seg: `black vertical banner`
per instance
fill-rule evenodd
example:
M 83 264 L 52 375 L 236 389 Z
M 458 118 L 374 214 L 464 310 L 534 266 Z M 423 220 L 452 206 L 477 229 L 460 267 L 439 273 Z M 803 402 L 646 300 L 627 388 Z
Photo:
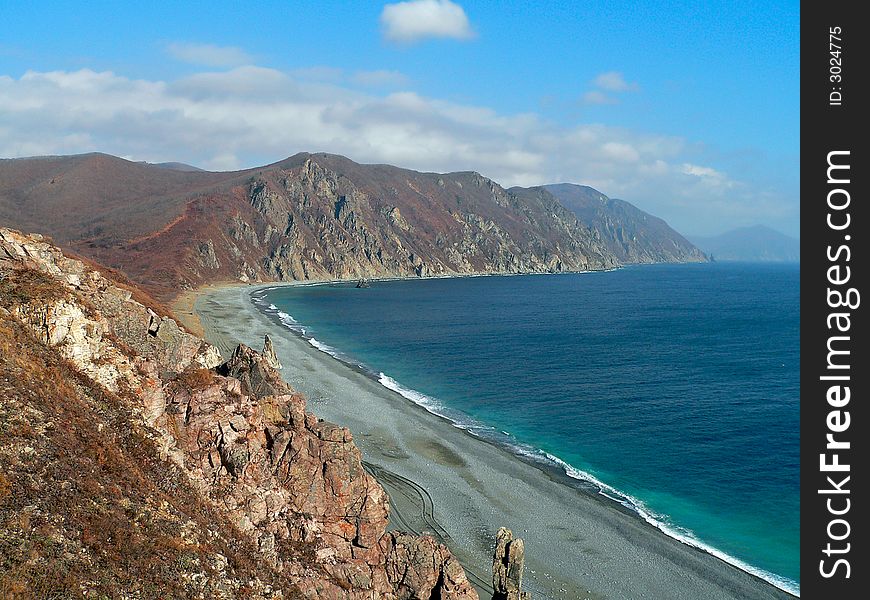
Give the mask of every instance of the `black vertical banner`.
M 870 175 L 867 158 L 868 98 L 866 93 L 868 24 L 858 14 L 861 3 L 821 2 L 801 5 L 801 531 L 801 597 L 830 600 L 866 598 L 870 587 L 870 563 L 867 551 L 870 535 L 867 530 L 868 494 L 870 475 L 866 467 L 870 434 L 867 409 L 870 360 L 865 302 L 870 303 L 870 296 L 863 297 L 869 266 L 865 238 L 870 232 L 866 181 Z

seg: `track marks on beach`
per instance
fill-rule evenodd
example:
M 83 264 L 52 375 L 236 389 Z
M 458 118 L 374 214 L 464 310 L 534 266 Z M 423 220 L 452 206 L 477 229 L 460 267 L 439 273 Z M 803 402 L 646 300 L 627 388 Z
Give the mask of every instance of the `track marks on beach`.
M 379 481 L 388 493 L 391 505 L 390 522 L 397 529 L 418 535 L 429 535 L 452 549 L 456 548 L 449 534 L 435 519 L 433 499 L 427 490 L 412 480 L 369 462 L 363 461 L 364 468 Z M 491 595 L 492 587 L 486 575 L 468 565 L 466 560 L 460 560 L 470 582 L 479 590 Z
M 417 535 L 430 535 L 436 538 L 439 542 L 449 545 L 451 539 L 449 533 L 440 526 L 434 516 L 434 503 L 431 496 L 427 490 L 415 482 L 372 463 L 363 461 L 364 468 L 378 480 L 387 490 L 392 503 L 391 519 L 404 530 Z M 415 513 L 411 514 L 411 509 L 415 509 Z

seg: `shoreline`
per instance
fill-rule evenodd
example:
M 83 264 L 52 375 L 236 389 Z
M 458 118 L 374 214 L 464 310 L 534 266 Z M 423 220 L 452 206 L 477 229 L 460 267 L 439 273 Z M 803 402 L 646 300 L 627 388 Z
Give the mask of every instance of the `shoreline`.
M 250 288 L 252 292 L 272 287 L 291 286 L 309 286 L 353 283 L 360 279 L 320 279 L 316 280 L 300 280 L 265 282 L 251 282 L 233 281 L 208 283 L 192 289 L 183 290 L 168 302 L 175 318 L 179 321 L 192 333 L 200 337 L 205 337 L 204 330 L 198 314 L 195 309 L 195 305 L 200 296 L 224 288 L 244 287 Z M 644 263 L 640 264 L 622 265 L 608 269 L 584 271 L 540 272 L 519 273 L 499 272 L 453 273 L 431 275 L 426 277 L 406 276 L 365 278 L 369 282 L 417 280 L 421 281 L 441 279 L 488 277 L 501 277 L 535 275 L 549 275 L 609 272 L 628 267 L 650 264 L 670 264 L 668 263 Z M 702 262 L 672 263 L 675 264 L 705 264 Z
M 431 531 L 448 543 L 480 589 L 489 579 L 492 538 L 499 525 L 508 526 L 527 541 L 526 589 L 539 598 L 657 597 L 682 598 L 793 598 L 791 594 L 705 550 L 671 537 L 598 488 L 575 479 L 556 465 L 522 459 L 501 444 L 475 435 L 379 383 L 370 375 L 330 356 L 259 310 L 249 297 L 255 292 L 287 284 L 272 284 L 213 286 L 196 294 L 191 311 L 200 318 L 207 338 L 227 354 L 239 341 L 258 348 L 265 332 L 272 336 L 288 382 L 307 395 L 312 412 L 351 429 L 369 467 L 389 493 L 395 508 L 391 520 L 417 532 Z M 335 281 L 293 283 L 289 285 L 324 285 Z M 430 517 L 412 523 L 414 513 Z

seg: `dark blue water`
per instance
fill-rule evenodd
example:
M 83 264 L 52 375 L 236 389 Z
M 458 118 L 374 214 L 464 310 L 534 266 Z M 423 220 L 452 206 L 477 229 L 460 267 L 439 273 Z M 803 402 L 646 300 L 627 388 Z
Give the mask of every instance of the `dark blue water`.
M 376 282 L 368 289 L 356 289 L 352 284 L 272 289 L 259 302 L 293 317 L 322 348 L 344 355 L 390 377 L 381 380 L 412 398 L 484 435 L 500 436 L 525 448 L 538 448 L 570 465 L 566 470 L 574 477 L 590 476 L 624 495 L 645 517 L 673 535 L 699 544 L 794 591 L 799 579 L 799 271 L 797 265 L 708 264 L 642 266 L 605 273 Z

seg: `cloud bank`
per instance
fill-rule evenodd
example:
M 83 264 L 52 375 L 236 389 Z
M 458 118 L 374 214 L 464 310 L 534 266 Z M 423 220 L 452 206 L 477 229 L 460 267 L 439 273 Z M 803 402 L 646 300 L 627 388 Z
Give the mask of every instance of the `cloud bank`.
M 405 43 L 415 42 L 428 38 L 441 38 L 470 39 L 475 35 L 464 9 L 459 5 L 449 0 L 410 0 L 408 1 L 385 5 L 380 18 L 384 36 L 391 41 Z
M 705 220 L 720 230 L 725 226 L 783 219 L 796 211 L 796 207 L 771 191 L 757 189 L 705 163 L 696 146 L 678 137 L 645 133 L 597 124 L 557 125 L 535 114 L 501 114 L 489 108 L 445 101 L 408 91 L 377 94 L 352 85 L 353 75 L 345 79 L 311 78 L 262 67 L 244 66 L 221 72 L 203 72 L 174 81 L 131 79 L 111 72 L 79 71 L 28 72 L 18 79 L 0 75 L 0 156 L 10 157 L 102 151 L 137 160 L 180 161 L 215 170 L 231 170 L 273 162 L 300 151 L 325 151 L 343 154 L 359 162 L 382 162 L 424 171 L 476 170 L 506 186 L 569 181 L 588 184 L 611 196 L 625 198 L 687 232 L 702 232 Z M 364 83 L 379 84 L 398 80 L 391 72 L 367 72 L 359 76 Z

